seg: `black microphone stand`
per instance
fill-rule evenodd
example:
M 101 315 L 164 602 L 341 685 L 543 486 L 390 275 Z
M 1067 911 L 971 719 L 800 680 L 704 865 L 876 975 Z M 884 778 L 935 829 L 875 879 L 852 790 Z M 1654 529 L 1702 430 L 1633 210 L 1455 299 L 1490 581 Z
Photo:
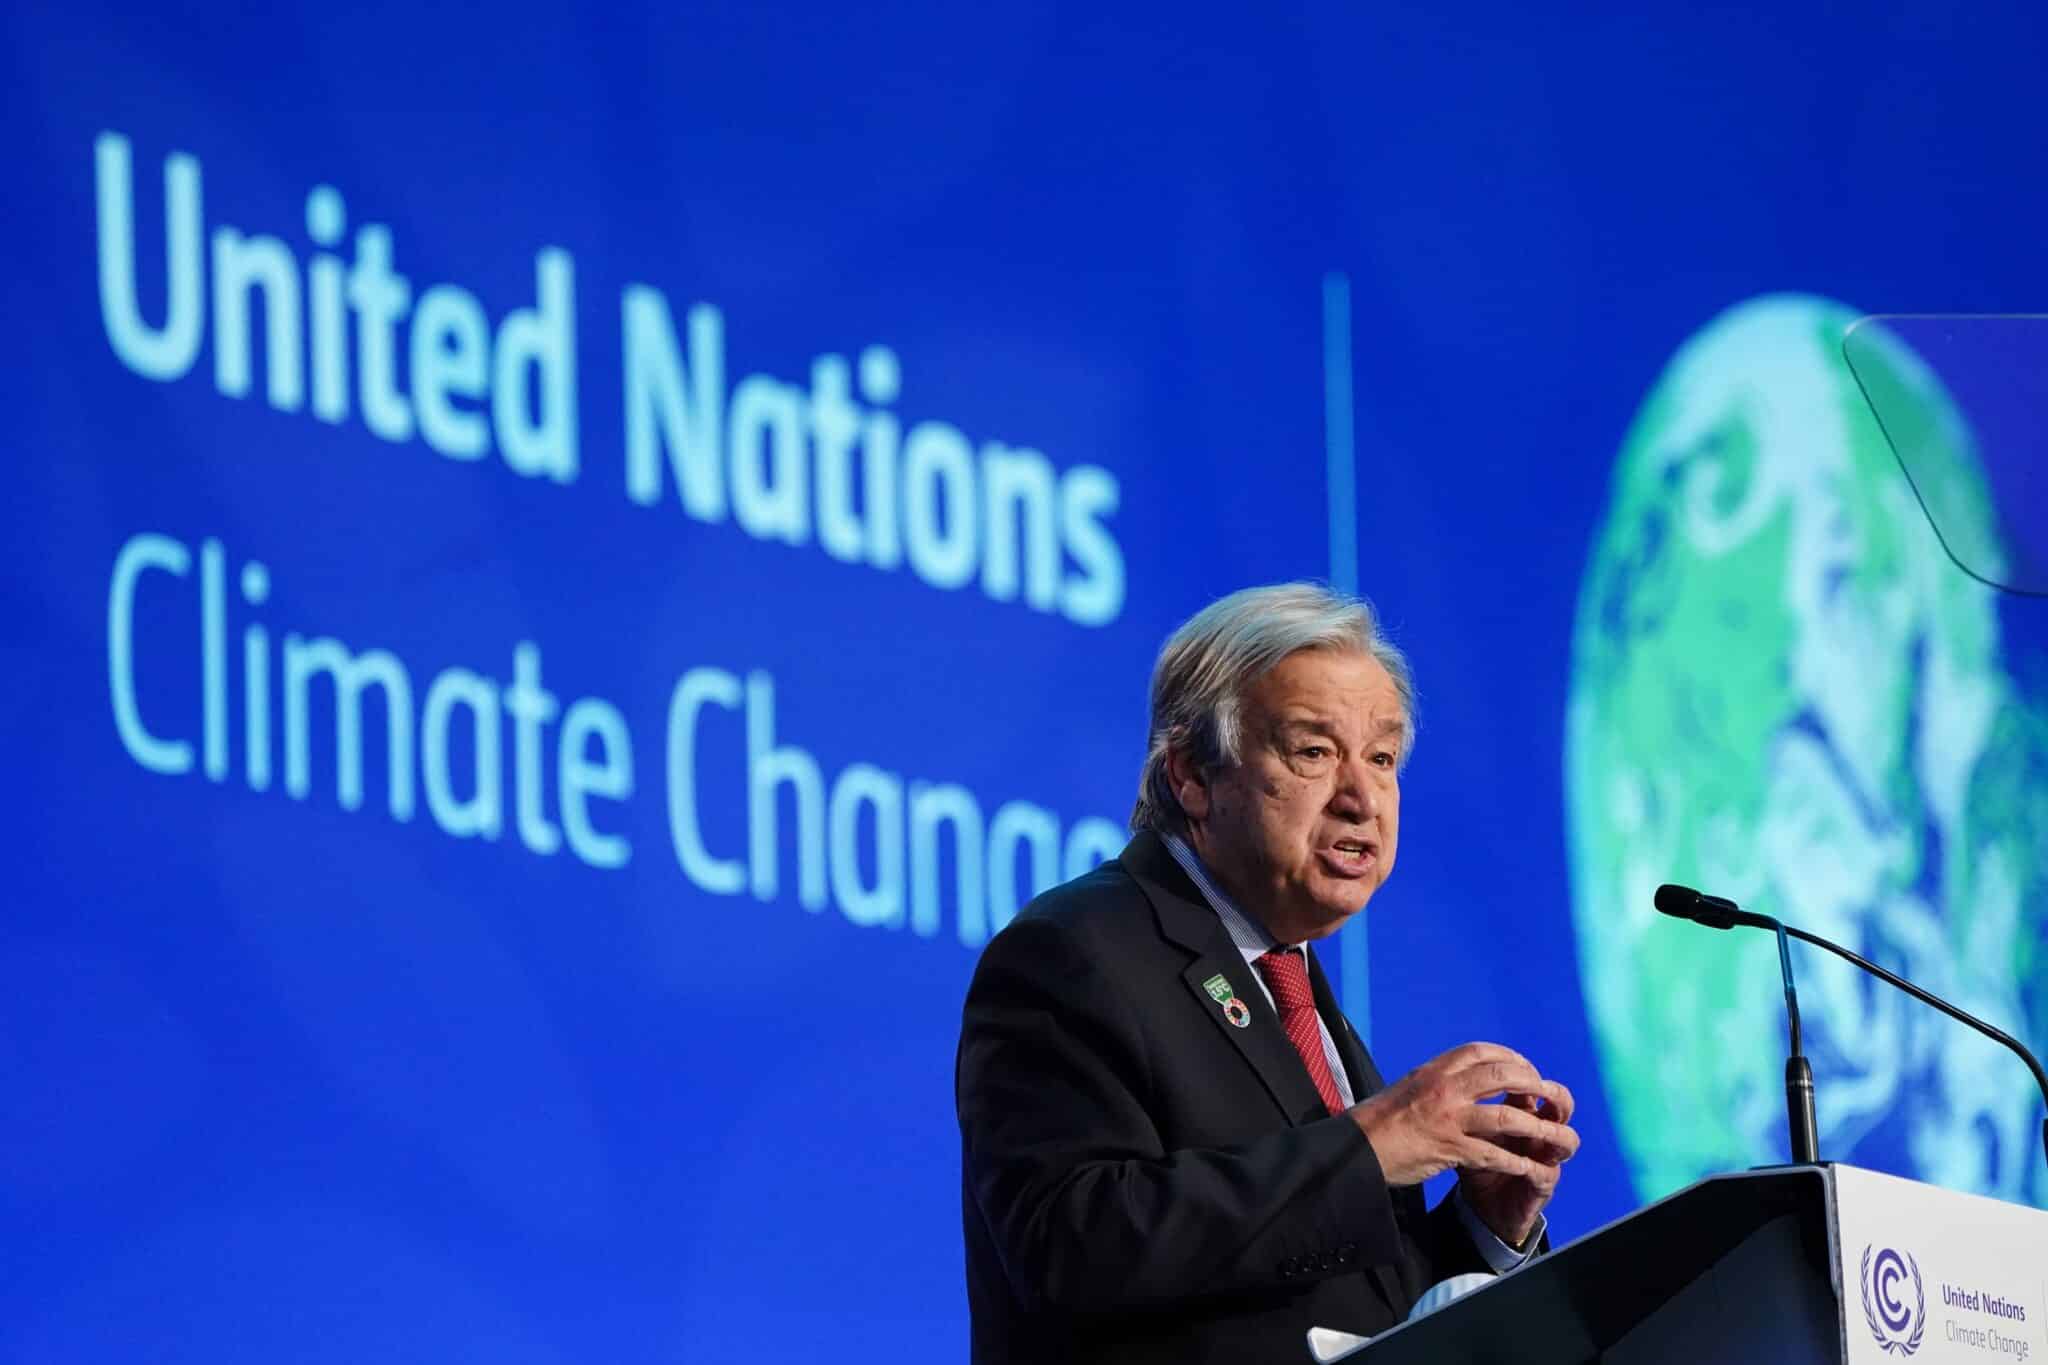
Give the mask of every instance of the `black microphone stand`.
M 2039 1060 L 2019 1041 L 1996 1027 L 1965 1012 L 1900 976 L 1833 942 L 1794 927 L 1779 925 L 1781 932 L 1831 952 L 1851 962 L 1935 1009 L 1993 1039 L 2018 1055 L 2030 1069 L 2044 1097 L 2048 1097 L 2048 1076 Z M 2043 1118 L 2042 1129 L 2044 1155 L 2048 1155 L 2048 1118 Z
M 1741 909 L 1734 902 L 1673 883 L 1658 887 L 1654 907 L 1662 913 L 1720 930 L 1739 926 L 1769 929 L 1777 933 L 1791 1029 L 1792 1053 L 1786 1068 L 1787 1103 L 1794 1161 L 1813 1162 L 1816 1144 L 1811 1070 L 1801 1051 L 1800 1029 L 1787 942 L 1788 936 L 1827 950 L 2017 1053 L 2029 1068 L 2044 1098 L 2048 1100 L 2048 1073 L 2037 1058 L 2017 1039 L 1839 944 L 1765 916 Z M 2042 1123 L 2043 1152 L 2048 1156 L 2048 1117 Z
M 1819 1164 L 1814 1082 L 1810 1065 L 1803 1052 L 1801 1024 L 1789 952 L 1788 929 L 1781 923 L 1775 923 L 1789 1025 L 1790 1052 L 1785 1067 L 1785 1088 L 1791 1161 L 1796 1164 Z

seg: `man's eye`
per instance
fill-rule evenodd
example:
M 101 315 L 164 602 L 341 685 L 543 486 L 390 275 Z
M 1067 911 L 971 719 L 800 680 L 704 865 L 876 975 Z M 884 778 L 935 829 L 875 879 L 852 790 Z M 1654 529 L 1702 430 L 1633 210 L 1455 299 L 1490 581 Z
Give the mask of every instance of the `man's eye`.
M 1389 751 L 1378 751 L 1373 754 L 1372 761 L 1375 765 L 1385 768 L 1390 768 L 1396 765 L 1396 756 Z
M 1329 752 L 1327 747 L 1319 745 L 1308 745 L 1298 749 L 1297 754 L 1303 758 L 1312 759 L 1320 759 L 1328 756 Z

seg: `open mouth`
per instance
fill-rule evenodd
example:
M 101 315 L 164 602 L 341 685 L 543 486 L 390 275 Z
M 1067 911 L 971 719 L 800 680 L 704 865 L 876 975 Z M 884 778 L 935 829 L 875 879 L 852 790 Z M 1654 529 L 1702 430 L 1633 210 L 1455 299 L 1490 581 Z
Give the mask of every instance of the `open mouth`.
M 1341 869 L 1348 871 L 1362 871 L 1373 862 L 1377 854 L 1377 845 L 1373 841 L 1357 838 L 1344 838 L 1327 845 L 1325 850 L 1331 861 Z

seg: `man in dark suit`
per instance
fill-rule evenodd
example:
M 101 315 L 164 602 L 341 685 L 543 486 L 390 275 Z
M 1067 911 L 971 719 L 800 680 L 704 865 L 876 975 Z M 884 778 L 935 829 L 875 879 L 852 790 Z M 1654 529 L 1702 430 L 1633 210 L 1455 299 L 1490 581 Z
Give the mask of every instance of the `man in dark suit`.
M 1307 947 L 1359 911 L 1393 866 L 1398 834 L 1399 772 L 1413 741 L 1413 694 L 1405 659 L 1378 634 L 1369 606 L 1311 584 L 1241 591 L 1205 609 L 1168 640 L 1154 673 L 1150 740 L 1130 844 L 1118 859 L 1038 898 L 988 945 L 966 998 L 957 1070 L 968 1288 L 975 1362 L 1259 1362 L 1304 1359 L 1311 1325 L 1371 1335 L 1400 1321 L 1427 1285 L 1463 1271 L 1507 1270 L 1536 1249 L 1560 1164 L 1576 1149 L 1569 1091 L 1504 1046 L 1468 1043 L 1385 1087 Z M 1456 1167 L 1460 1183 L 1433 1211 L 1424 1209 L 1419 1183 Z

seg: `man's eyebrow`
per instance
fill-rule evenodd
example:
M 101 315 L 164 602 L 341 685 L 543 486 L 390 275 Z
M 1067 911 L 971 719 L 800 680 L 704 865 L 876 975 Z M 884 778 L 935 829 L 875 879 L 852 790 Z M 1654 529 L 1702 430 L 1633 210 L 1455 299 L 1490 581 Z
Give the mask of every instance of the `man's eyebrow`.
M 1278 717 L 1277 726 L 1282 729 L 1305 729 L 1332 730 L 1338 723 L 1329 717 L 1321 715 L 1295 715 Z M 1374 724 L 1369 733 L 1376 735 L 1400 733 L 1405 730 L 1405 721 L 1397 716 L 1383 719 Z

